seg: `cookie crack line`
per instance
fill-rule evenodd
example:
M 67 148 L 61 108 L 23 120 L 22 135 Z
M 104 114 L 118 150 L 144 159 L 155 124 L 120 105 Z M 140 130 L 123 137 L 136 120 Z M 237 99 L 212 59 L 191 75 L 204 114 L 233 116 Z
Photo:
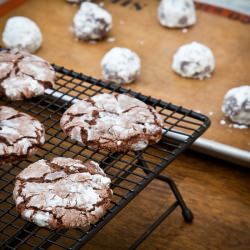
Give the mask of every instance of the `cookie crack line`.
M 56 73 L 52 66 L 46 61 L 43 59 L 24 51 L 4 50 L 0 52 L 1 58 L 11 59 L 13 60 L 6 60 L 8 64 L 4 68 L 3 72 L 5 76 L 0 79 L 0 95 L 8 98 L 11 100 L 19 100 L 28 99 L 36 96 L 43 95 L 46 88 L 53 88 L 56 76 Z M 20 82 L 19 86 L 17 81 Z
M 106 175 L 96 162 L 91 162 L 84 163 L 78 160 L 68 158 L 58 157 L 50 160 L 41 160 L 32 164 L 25 169 L 17 176 L 13 196 L 16 203 L 17 210 L 23 218 L 38 225 L 43 227 L 56 228 L 85 227 L 96 222 L 103 215 L 110 205 L 113 193 L 110 187 L 111 180 Z M 46 175 L 53 174 L 48 178 L 57 178 L 60 174 L 62 168 L 66 172 L 62 179 L 62 183 L 58 178 L 53 180 L 53 184 L 46 184 Z M 79 169 L 83 173 L 87 172 L 87 175 L 80 175 Z M 40 183 L 33 184 L 34 180 Z M 69 177 L 74 174 L 74 177 Z
M 61 126 L 64 131 L 70 138 L 78 141 L 92 148 L 105 149 L 112 151 L 142 150 L 144 148 L 149 144 L 155 143 L 159 141 L 161 137 L 161 130 L 163 127 L 163 119 L 154 108 L 133 97 L 122 94 L 101 94 L 74 104 L 63 114 L 61 121 Z M 86 102 L 90 103 L 91 105 L 87 104 Z M 84 109 L 86 105 L 86 112 Z
M 12 162 L 35 153 L 39 146 L 44 143 L 45 139 L 45 133 L 43 125 L 37 120 L 29 115 L 25 113 L 20 112 L 10 107 L 4 106 L 0 106 L 0 163 Z
M 30 77 L 34 80 L 38 82 L 43 88 L 52 88 L 53 85 L 49 82 L 48 81 L 44 81 L 37 79 L 32 75 L 27 73 L 22 72 L 23 74 Z

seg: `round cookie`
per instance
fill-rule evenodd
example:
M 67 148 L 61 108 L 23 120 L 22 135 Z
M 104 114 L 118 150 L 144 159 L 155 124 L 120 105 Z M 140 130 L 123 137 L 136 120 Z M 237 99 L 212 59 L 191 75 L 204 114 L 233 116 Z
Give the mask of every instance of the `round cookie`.
M 171 28 L 181 28 L 190 26 L 196 23 L 196 15 L 195 8 L 193 0 L 162 0 L 160 3 L 158 10 L 158 19 L 161 25 Z
M 42 36 L 41 32 L 39 28 L 35 22 L 26 17 L 19 16 L 15 16 L 8 19 L 3 32 L 2 37 L 3 42 L 7 48 L 14 49 L 24 50 L 28 52 L 33 53 L 37 51 L 40 47 L 42 43 Z
M 100 94 L 88 99 L 80 101 L 71 106 L 63 115 L 61 119 L 61 127 L 66 134 L 72 139 L 76 140 L 92 148 L 99 149 L 105 149 L 114 152 L 120 152 L 130 150 L 138 151 L 144 149 L 150 144 L 156 143 L 161 139 L 162 135 L 163 122 L 162 117 L 158 114 L 154 108 L 130 96 L 122 94 Z
M 224 113 L 232 122 L 244 125 L 250 125 L 250 86 L 244 85 L 246 86 L 242 86 L 230 89 L 226 94 L 224 98 L 224 101 L 222 106 L 222 110 Z
M 83 4 L 82 2 L 80 9 L 76 14 L 74 17 L 73 22 L 73 31 L 76 37 L 81 40 L 99 40 L 105 37 L 112 27 L 112 17 L 109 13 L 109 12 L 105 10 L 96 4 L 88 2 L 84 2 Z
M 45 131 L 43 125 L 39 121 L 27 114 L 18 111 L 10 107 L 4 106 L 0 106 L 0 164 L 17 160 L 30 155 L 34 154 L 40 145 L 44 144 L 45 140 Z
M 112 193 L 110 186 L 111 180 L 105 174 L 98 164 L 92 161 L 87 163 L 82 163 L 81 161 L 62 157 L 58 157 L 51 160 L 40 160 L 32 164 L 22 171 L 16 178 L 15 187 L 13 193 L 14 200 L 18 211 L 24 219 L 34 223 L 42 227 L 48 227 L 53 229 L 58 228 L 75 228 L 86 227 L 96 222 L 102 217 L 109 206 L 111 201 Z
M 212 51 L 206 46 L 200 43 L 194 42 L 192 42 L 192 43 L 181 46 L 175 54 L 173 58 L 172 67 L 173 70 L 178 74 L 184 77 L 191 78 L 199 79 L 201 80 L 210 77 L 215 68 L 215 59 Z
M 51 65 L 40 57 L 35 56 L 23 51 L 11 50 L 2 50 L 0 53 L 0 97 L 4 96 L 12 100 L 21 100 L 31 98 L 36 96 L 43 95 L 46 88 L 53 88 L 56 74 L 55 71 Z
M 132 51 L 126 48 L 115 47 L 106 53 L 103 58 L 101 62 L 102 72 L 104 79 L 108 81 L 113 82 L 117 84 L 127 84 L 133 82 L 137 77 L 140 73 L 141 67 L 141 63 L 140 59 L 138 55 Z

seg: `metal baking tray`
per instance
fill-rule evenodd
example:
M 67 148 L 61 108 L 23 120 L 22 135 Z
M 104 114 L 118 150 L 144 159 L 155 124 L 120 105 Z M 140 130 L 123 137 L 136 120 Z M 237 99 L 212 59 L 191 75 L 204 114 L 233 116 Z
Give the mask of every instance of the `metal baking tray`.
M 0 199 L 0 238 L 3 249 L 42 249 L 46 249 L 51 246 L 57 249 L 78 249 L 89 240 L 123 208 L 134 198 L 155 178 L 160 178 L 160 173 L 201 135 L 210 126 L 210 121 L 206 116 L 184 108 L 131 91 L 115 85 L 111 85 L 65 68 L 53 65 L 57 72 L 56 86 L 54 90 L 48 89 L 45 95 L 25 101 L 15 102 L 0 99 L 0 105 L 9 105 L 21 111 L 26 112 L 40 120 L 46 128 L 46 143 L 40 147 L 37 153 L 27 159 L 8 165 L 0 165 L 0 186 L 1 190 Z M 112 180 L 112 187 L 114 193 L 111 206 L 105 215 L 95 224 L 84 230 L 74 229 L 67 230 L 63 229 L 53 230 L 39 227 L 32 223 L 25 221 L 17 214 L 12 196 L 15 177 L 19 172 L 30 164 L 42 158 L 48 159 L 57 156 L 62 156 L 80 159 L 81 161 L 93 160 L 98 162 Z M 165 120 L 164 136 L 160 142 L 138 152 L 112 153 L 102 150 L 95 150 L 74 142 L 67 138 L 60 128 L 59 121 L 63 112 L 75 101 L 101 93 L 113 93 L 111 92 L 126 93 L 156 108 Z M 171 211 L 179 205 L 176 201 L 171 208 Z

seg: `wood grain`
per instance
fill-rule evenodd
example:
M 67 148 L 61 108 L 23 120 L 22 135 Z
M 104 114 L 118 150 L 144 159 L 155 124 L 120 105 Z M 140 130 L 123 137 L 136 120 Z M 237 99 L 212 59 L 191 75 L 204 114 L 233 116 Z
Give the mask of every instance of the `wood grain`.
M 106 8 L 113 14 L 114 24 L 110 37 L 115 37 L 116 41 L 112 43 L 105 41 L 94 44 L 83 42 L 77 42 L 69 30 L 75 13 L 79 6 L 67 4 L 65 1 L 59 0 L 48 1 L 30 0 L 0 19 L 0 32 L 2 32 L 6 18 L 15 15 L 23 15 L 34 19 L 40 26 L 44 36 L 43 46 L 37 53 L 52 62 L 77 70 L 101 79 L 100 61 L 105 52 L 115 46 L 122 46 L 131 48 L 139 54 L 142 60 L 142 74 L 136 83 L 128 86 L 134 90 L 199 111 L 208 115 L 212 111 L 212 128 L 205 134 L 206 138 L 247 150 L 250 149 L 250 129 L 241 130 L 230 128 L 226 125 L 220 125 L 220 120 L 224 118 L 221 110 L 221 106 L 224 95 L 228 89 L 245 84 L 249 84 L 250 52 L 249 46 L 250 40 L 250 26 L 242 23 L 201 11 L 198 11 L 198 23 L 185 34 L 180 30 L 169 30 L 160 26 L 156 19 L 156 12 L 158 1 L 152 1 L 140 0 L 143 10 L 137 11 L 131 7 L 123 7 L 118 4 L 111 4 L 108 0 L 104 2 Z M 215 54 L 216 60 L 216 70 L 212 78 L 204 81 L 184 79 L 173 73 L 171 69 L 171 59 L 178 47 L 194 40 L 199 41 L 211 47 Z
M 158 229 L 143 243 L 139 249 L 156 250 L 168 249 L 171 250 L 236 250 L 245 250 L 249 249 L 250 239 L 250 196 L 249 192 L 250 188 L 249 180 L 250 176 L 250 171 L 247 169 L 236 169 L 234 165 L 226 163 L 200 155 L 188 152 L 175 161 L 164 173 L 172 176 L 176 181 L 187 203 L 194 213 L 195 217 L 193 224 L 189 225 L 184 222 L 179 209 L 174 212 L 168 219 L 164 221 Z M 111 249 L 127 249 L 130 243 L 138 237 L 145 229 L 159 214 L 173 199 L 165 183 L 158 181 L 154 181 L 131 203 L 86 245 L 83 249 L 89 250 L 96 249 L 108 250 Z

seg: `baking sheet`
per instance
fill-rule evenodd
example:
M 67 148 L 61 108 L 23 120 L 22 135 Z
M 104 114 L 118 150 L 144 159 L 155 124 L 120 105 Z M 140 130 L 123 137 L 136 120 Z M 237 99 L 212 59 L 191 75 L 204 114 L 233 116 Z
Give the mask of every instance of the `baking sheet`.
M 113 15 L 114 25 L 109 37 L 114 38 L 114 42 L 103 41 L 96 44 L 76 41 L 70 30 L 71 23 L 78 6 L 69 4 L 61 0 L 48 1 L 30 0 L 0 19 L 0 32 L 2 32 L 6 18 L 15 15 L 21 15 L 29 17 L 36 21 L 40 26 L 44 36 L 43 47 L 36 53 L 48 60 L 101 79 L 100 61 L 106 51 L 115 46 L 129 47 L 139 54 L 142 60 L 142 74 L 136 83 L 127 86 L 128 88 L 169 101 L 208 115 L 212 121 L 212 125 L 203 138 L 246 151 L 250 151 L 250 129 L 241 130 L 233 128 L 228 125 L 221 125 L 220 121 L 225 119 L 220 109 L 224 94 L 228 89 L 245 84 L 249 84 L 250 75 L 249 71 L 250 65 L 250 26 L 236 21 L 201 11 L 197 11 L 198 19 L 197 24 L 185 33 L 181 30 L 172 30 L 161 27 L 156 18 L 156 12 L 159 1 L 155 0 L 150 1 L 144 0 L 137 1 L 143 9 L 137 11 L 133 2 L 125 7 L 120 4 L 112 4 L 109 0 L 103 1 L 105 6 Z M 210 47 L 214 52 L 216 59 L 216 69 L 212 78 L 204 81 L 185 79 L 178 76 L 171 70 L 171 61 L 173 55 L 181 44 L 198 41 Z

